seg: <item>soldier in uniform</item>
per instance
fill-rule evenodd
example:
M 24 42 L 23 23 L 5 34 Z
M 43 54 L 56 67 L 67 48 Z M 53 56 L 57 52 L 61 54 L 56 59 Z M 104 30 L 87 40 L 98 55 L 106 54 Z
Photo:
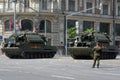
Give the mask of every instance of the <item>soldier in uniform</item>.
M 100 43 L 97 43 L 95 47 L 93 49 L 94 55 L 93 53 L 94 57 L 94 60 L 92 68 L 96 68 L 95 67 L 97 61 L 97 68 L 99 68 L 100 60 L 101 47 Z

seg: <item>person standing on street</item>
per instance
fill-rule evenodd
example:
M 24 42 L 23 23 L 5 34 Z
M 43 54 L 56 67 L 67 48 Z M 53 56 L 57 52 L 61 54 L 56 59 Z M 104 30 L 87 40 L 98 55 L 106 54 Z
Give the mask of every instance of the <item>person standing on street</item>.
M 101 44 L 100 43 L 96 43 L 96 45 L 93 49 L 94 60 L 92 68 L 95 68 L 96 62 L 97 64 L 97 68 L 99 68 L 100 60 L 101 48 Z

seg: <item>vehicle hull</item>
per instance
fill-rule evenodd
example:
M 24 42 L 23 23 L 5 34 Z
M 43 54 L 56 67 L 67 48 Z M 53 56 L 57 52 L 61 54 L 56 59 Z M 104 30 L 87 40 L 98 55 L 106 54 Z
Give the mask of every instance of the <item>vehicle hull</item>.
M 50 48 L 52 49 L 22 49 L 18 47 L 4 47 L 6 48 L 2 48 L 3 54 L 4 52 L 6 56 L 10 58 L 23 58 L 27 59 L 38 58 L 53 58 L 57 51 L 57 50 L 53 48 L 54 49 Z
M 68 51 L 71 56 L 75 59 L 93 59 L 93 53 L 92 48 L 86 47 L 68 47 Z M 101 54 L 101 59 L 115 59 L 118 53 L 116 50 L 114 50 L 104 49 Z

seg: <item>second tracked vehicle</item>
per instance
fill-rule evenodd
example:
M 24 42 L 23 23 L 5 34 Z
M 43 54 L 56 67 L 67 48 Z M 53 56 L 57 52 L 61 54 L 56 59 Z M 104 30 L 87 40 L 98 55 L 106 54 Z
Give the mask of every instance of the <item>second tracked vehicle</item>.
M 116 46 L 110 45 L 111 40 L 110 39 L 108 35 L 104 33 L 96 32 L 92 32 L 90 33 L 82 33 L 78 36 L 76 38 L 77 41 L 71 42 L 70 46 L 68 47 L 68 51 L 71 56 L 75 59 L 92 59 L 93 57 L 93 50 L 92 50 L 94 46 L 95 46 L 97 42 L 101 43 L 102 47 L 101 59 L 115 59 L 118 53 L 118 48 Z

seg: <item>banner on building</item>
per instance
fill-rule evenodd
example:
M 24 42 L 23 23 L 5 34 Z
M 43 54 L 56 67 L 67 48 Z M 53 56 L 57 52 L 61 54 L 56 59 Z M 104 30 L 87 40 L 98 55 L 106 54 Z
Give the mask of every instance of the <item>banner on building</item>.
M 9 21 L 9 29 L 12 30 L 13 23 L 11 18 Z
M 22 29 L 21 20 L 20 18 L 19 23 L 19 29 Z

